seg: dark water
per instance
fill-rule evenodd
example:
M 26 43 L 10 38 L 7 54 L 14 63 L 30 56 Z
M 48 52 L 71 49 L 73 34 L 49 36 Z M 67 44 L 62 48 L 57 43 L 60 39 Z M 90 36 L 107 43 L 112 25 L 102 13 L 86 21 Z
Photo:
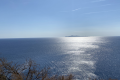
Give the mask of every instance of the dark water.
M 86 80 L 89 78 L 97 78 L 108 79 L 106 78 L 120 79 L 120 37 L 67 37 L 63 38 L 36 38 L 16 39 L 0 39 L 0 57 L 4 57 L 8 59 L 6 60 L 23 63 L 26 59 L 30 58 L 41 65 L 41 67 L 48 66 L 54 71 L 53 74 L 57 72 L 60 74 L 66 74 L 70 73 L 74 74 L 76 79 L 79 79 Z

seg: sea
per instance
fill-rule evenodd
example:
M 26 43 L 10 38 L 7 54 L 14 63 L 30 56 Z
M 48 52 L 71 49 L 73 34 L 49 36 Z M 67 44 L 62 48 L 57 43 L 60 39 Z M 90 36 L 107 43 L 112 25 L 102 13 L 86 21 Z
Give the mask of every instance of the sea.
M 25 59 L 31 59 L 33 60 L 43 68 L 43 67 L 48 66 L 50 67 L 52 73 L 50 74 L 58 74 L 62 75 L 73 74 L 75 80 L 88 80 L 97 78 L 100 79 L 110 79 L 108 78 L 115 79 L 120 79 L 120 37 L 118 36 L 115 36 L 111 37 L 70 37 L 50 38 L 16 38 L 0 39 L 0 58 L 3 57 L 9 61 L 23 63 L 27 60 Z

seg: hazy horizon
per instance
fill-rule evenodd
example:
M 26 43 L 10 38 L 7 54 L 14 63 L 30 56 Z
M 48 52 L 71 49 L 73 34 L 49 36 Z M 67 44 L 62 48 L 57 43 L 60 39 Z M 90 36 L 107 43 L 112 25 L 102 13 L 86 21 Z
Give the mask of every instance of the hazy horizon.
M 120 36 L 120 8 L 120 0 L 114 0 L 116 1 L 110 0 L 64 0 L 16 0 L 0 0 L 0 38 L 32 38 L 51 37 L 62 37 L 74 35 L 83 36 Z

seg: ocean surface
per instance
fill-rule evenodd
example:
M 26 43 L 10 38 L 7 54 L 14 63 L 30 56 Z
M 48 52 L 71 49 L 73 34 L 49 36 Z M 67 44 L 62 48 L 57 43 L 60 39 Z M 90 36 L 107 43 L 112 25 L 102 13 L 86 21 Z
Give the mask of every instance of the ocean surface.
M 120 79 L 120 37 L 63 37 L 61 38 L 26 38 L 6 39 L 0 39 L 0 57 L 4 57 L 5 58 L 9 61 L 24 63 L 26 60 L 27 59 L 31 58 L 33 60 L 37 63 L 41 65 L 41 67 L 49 66 L 51 69 L 53 73 L 53 74 L 58 73 L 63 75 L 70 74 L 70 73 L 74 74 L 74 78 L 80 80 L 78 79 L 85 80 L 90 80 L 87 78 L 97 78 L 106 79 L 110 78 L 115 79 Z

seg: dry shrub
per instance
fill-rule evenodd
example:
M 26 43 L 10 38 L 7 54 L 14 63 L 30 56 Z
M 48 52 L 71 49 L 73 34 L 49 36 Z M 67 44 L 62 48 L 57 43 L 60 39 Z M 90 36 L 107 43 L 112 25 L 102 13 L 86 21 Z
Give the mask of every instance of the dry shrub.
M 73 78 L 73 76 L 72 75 L 64 76 L 56 76 L 58 75 L 53 76 L 49 76 L 50 72 L 49 71 L 50 68 L 46 68 L 46 67 L 42 69 L 40 69 L 40 65 L 35 63 L 34 61 L 30 59 L 30 60 L 27 61 L 27 64 L 24 64 L 20 65 L 17 63 L 9 62 L 6 60 L 2 58 L 0 60 L 0 80 L 72 80 Z

